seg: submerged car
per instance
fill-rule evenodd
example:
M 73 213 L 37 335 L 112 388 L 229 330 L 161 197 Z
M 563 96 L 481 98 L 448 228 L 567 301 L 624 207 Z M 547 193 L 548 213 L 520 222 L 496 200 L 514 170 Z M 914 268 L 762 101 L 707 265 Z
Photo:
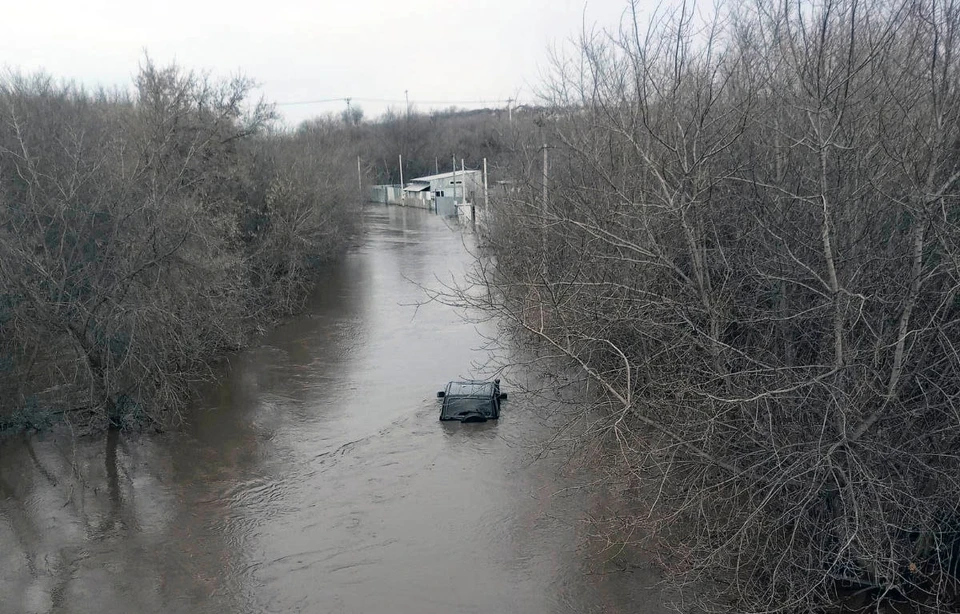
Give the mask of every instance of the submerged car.
M 498 419 L 500 411 L 500 401 L 507 398 L 507 393 L 500 393 L 500 380 L 491 381 L 455 381 L 449 382 L 444 390 L 437 393 L 438 398 L 443 399 L 440 417 L 441 421 L 455 420 L 463 422 L 484 422 L 491 419 Z

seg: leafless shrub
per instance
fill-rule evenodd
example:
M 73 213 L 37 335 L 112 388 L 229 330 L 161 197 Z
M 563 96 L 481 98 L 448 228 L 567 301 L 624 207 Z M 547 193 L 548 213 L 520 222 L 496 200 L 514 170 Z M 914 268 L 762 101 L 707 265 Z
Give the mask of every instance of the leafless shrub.
M 548 93 L 554 104 L 541 136 L 550 154 L 547 190 L 541 185 L 540 144 L 533 141 L 517 178 L 528 187 L 499 202 L 490 239 L 496 266 L 479 265 L 478 276 L 491 291 L 459 298 L 495 312 L 539 342 L 545 354 L 561 355 L 591 376 L 607 406 L 606 421 L 588 435 L 604 437 L 619 479 L 634 490 L 638 522 L 661 538 L 663 561 L 680 584 L 701 581 L 698 606 L 723 611 L 824 611 L 844 601 L 866 607 L 901 600 L 922 611 L 956 611 L 960 526 L 957 312 L 960 107 L 957 57 L 960 8 L 947 1 L 838 2 L 728 3 L 705 15 L 689 4 L 654 15 L 644 28 L 633 11 L 619 32 L 586 32 L 577 58 L 560 62 Z
M 0 359 L 3 401 L 0 424 L 10 423 L 14 414 L 22 427 L 64 417 L 87 429 L 110 425 L 162 424 L 172 419 L 186 397 L 190 380 L 202 375 L 211 356 L 243 344 L 253 323 L 289 307 L 305 286 L 305 259 L 334 254 L 347 227 L 342 211 L 346 204 L 343 191 L 324 193 L 321 181 L 343 177 L 342 169 L 314 164 L 309 175 L 297 169 L 291 154 L 264 159 L 256 154 L 269 146 L 283 152 L 285 136 L 266 132 L 273 113 L 267 104 L 247 102 L 252 82 L 241 77 L 220 82 L 173 66 L 160 68 L 147 59 L 141 67 L 134 95 L 89 93 L 45 76 L 8 75 L 0 81 Z M 245 232 L 244 223 L 260 198 L 268 206 L 260 221 L 270 232 Z M 276 267 L 278 247 L 282 243 L 293 266 Z

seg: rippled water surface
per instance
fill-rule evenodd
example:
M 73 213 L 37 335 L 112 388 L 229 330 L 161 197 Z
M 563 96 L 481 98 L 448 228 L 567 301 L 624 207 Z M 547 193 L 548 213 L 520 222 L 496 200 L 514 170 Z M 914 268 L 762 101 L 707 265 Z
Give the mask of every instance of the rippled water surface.
M 659 612 L 658 597 L 649 572 L 607 574 L 592 552 L 585 515 L 601 512 L 602 501 L 585 490 L 565 490 L 590 478 L 550 458 L 531 462 L 531 450 L 548 434 L 538 418 L 535 402 L 511 395 L 498 422 L 466 425 L 439 423 L 435 392 L 449 379 L 478 375 L 475 364 L 484 361 L 484 327 L 466 321 L 446 305 L 415 305 L 423 296 L 416 283 L 431 285 L 465 270 L 468 241 L 438 218 L 420 210 L 375 207 L 366 211 L 366 239 L 321 279 L 307 312 L 268 334 L 259 347 L 232 357 L 221 382 L 185 413 L 187 422 L 179 432 L 155 436 L 115 433 L 75 442 L 60 434 L 0 442 L 0 612 L 180 613 L 341 612 L 346 613 Z

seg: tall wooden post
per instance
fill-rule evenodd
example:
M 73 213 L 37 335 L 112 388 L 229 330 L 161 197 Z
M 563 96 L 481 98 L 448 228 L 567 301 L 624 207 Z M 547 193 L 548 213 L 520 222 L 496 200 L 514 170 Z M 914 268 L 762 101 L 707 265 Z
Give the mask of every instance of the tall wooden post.
M 548 200 L 548 148 L 545 142 L 543 148 L 542 188 L 542 226 L 541 230 L 542 272 L 546 280 L 547 245 L 547 222 Z
M 452 158 L 453 176 L 453 187 L 454 185 L 453 193 L 454 203 L 456 207 L 457 201 L 457 169 L 455 157 Z

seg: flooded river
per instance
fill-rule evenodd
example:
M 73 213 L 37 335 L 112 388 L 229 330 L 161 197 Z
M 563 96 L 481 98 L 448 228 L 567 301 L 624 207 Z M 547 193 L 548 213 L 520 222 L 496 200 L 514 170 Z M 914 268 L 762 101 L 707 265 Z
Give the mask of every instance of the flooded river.
M 232 357 L 220 382 L 186 413 L 183 428 L 163 435 L 110 434 L 77 442 L 62 434 L 0 442 L 0 613 L 414 613 L 661 612 L 651 572 L 608 573 L 593 551 L 585 516 L 603 512 L 600 496 L 574 488 L 590 478 L 550 457 L 533 462 L 531 453 L 547 435 L 534 402 L 512 394 L 498 422 L 466 425 L 439 423 L 435 392 L 449 379 L 477 375 L 486 331 L 440 303 L 416 307 L 421 285 L 462 272 L 469 259 L 461 236 L 438 218 L 420 210 L 373 207 L 366 212 L 364 241 L 324 275 L 306 312 L 266 335 L 260 346 Z

